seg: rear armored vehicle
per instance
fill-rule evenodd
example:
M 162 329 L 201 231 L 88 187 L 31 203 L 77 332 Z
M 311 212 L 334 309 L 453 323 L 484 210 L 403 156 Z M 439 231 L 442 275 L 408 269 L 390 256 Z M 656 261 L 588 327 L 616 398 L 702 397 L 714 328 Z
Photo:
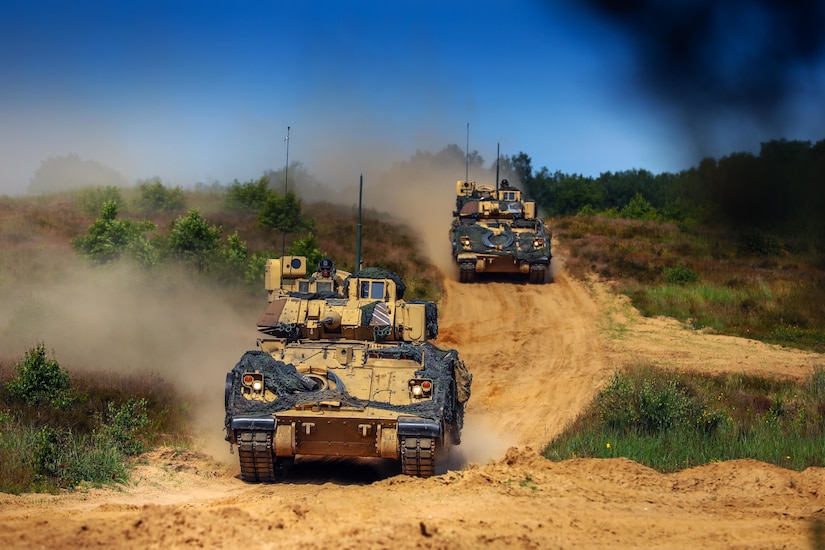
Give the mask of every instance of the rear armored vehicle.
M 455 350 L 443 350 L 428 341 L 437 337 L 437 308 L 433 302 L 404 301 L 405 286 L 400 277 L 389 271 L 369 267 L 353 274 L 337 271 L 330 260 L 323 260 L 317 273 L 308 277 L 305 257 L 285 257 L 267 262 L 266 286 L 270 301 L 258 324 L 258 349 L 246 352 L 225 379 L 226 438 L 238 451 L 242 479 L 252 482 L 271 482 L 284 473 L 295 457 L 310 456 L 382 458 L 397 461 L 403 474 L 424 477 L 436 474 L 436 459 L 445 456 L 449 447 L 460 443 L 465 404 L 469 398 L 472 377 Z
M 523 200 L 522 191 L 509 185 L 508 180 L 502 180 L 499 186 L 479 185 L 472 181 L 458 181 L 456 185 L 456 209 L 450 231 L 453 257 L 459 268 L 459 280 L 465 283 L 474 282 L 478 273 L 511 274 L 515 276 L 525 275 L 530 283 L 541 284 L 549 278 L 549 267 L 551 258 L 550 239 L 542 220 L 536 216 L 535 202 Z

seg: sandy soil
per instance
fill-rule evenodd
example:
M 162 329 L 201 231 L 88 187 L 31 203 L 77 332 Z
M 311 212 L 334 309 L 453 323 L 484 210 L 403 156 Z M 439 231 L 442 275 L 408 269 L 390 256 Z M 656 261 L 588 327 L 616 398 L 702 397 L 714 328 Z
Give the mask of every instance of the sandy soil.
M 718 463 L 665 475 L 625 459 L 550 462 L 540 457 L 542 446 L 574 419 L 619 366 L 644 360 L 664 367 L 715 372 L 726 370 L 799 378 L 825 362 L 824 356 L 764 345 L 757 342 L 692 331 L 669 319 L 645 319 L 601 284 L 574 281 L 561 272 L 550 285 L 534 286 L 496 282 L 462 285 L 448 280 L 440 309 L 439 346 L 457 348 L 474 375 L 473 394 L 467 406 L 464 441 L 451 458 L 451 471 L 429 479 L 405 478 L 387 463 L 344 460 L 298 460 L 286 483 L 253 486 L 240 481 L 233 457 L 159 450 L 143 457 L 129 485 L 108 489 L 91 489 L 64 495 L 0 495 L 0 546 L 7 548 L 77 548 L 84 547 L 153 548 L 446 548 L 700 548 L 825 548 L 825 468 L 812 468 L 800 473 L 749 460 Z

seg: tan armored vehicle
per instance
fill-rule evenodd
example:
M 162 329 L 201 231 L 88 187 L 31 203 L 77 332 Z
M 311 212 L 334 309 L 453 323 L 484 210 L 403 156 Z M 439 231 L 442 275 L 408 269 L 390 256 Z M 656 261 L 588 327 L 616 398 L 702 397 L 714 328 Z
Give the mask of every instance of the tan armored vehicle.
M 297 456 L 374 457 L 398 461 L 404 474 L 425 477 L 436 474 L 436 457 L 445 455 L 449 446 L 459 444 L 466 401 L 469 397 L 472 378 L 455 350 L 442 350 L 427 341 L 437 335 L 437 308 L 433 302 L 403 301 L 405 285 L 395 273 L 370 267 L 354 274 L 343 273 L 307 276 L 306 261 L 301 257 L 268 260 L 266 282 L 270 303 L 258 323 L 258 349 L 246 353 L 225 379 L 226 439 L 238 448 L 242 479 L 253 482 L 273 482 Z
M 550 249 L 550 236 L 546 231 L 543 221 L 536 216 L 535 202 L 523 200 L 521 191 L 509 185 L 508 180 L 503 180 L 497 188 L 490 185 L 478 185 L 472 181 L 458 181 L 456 185 L 456 209 L 450 231 L 453 257 L 459 268 L 459 281 L 467 283 L 475 281 L 477 273 L 491 273 L 525 275 L 530 283 L 540 284 L 549 279 Z

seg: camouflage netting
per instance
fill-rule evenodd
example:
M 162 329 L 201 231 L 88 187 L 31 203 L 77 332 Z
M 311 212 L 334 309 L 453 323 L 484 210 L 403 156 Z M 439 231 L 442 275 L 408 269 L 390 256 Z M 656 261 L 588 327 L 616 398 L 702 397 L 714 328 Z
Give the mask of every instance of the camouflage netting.
M 369 352 L 384 358 L 411 359 L 420 363 L 423 355 L 424 364 L 422 369 L 415 371 L 415 377 L 432 379 L 434 384 L 434 394 L 432 399 L 407 405 L 393 405 L 383 401 L 359 399 L 349 394 L 340 379 L 336 378 L 334 369 L 328 370 L 328 377 L 336 382 L 337 389 L 313 390 L 314 382 L 308 377 L 298 372 L 295 365 L 276 360 L 266 352 L 254 350 L 246 352 L 232 371 L 234 375 L 228 402 L 225 423 L 228 429 L 233 416 L 266 416 L 306 404 L 312 404 L 322 401 L 337 401 L 344 407 L 359 409 L 370 407 L 427 418 L 436 421 L 444 420 L 459 428 L 463 427 L 464 403 L 469 399 L 472 376 L 458 358 L 456 350 L 443 350 L 428 343 L 417 345 L 403 343 L 399 345 Z M 277 399 L 269 402 L 250 400 L 241 397 L 241 380 L 244 372 L 258 371 L 264 374 L 264 388 L 277 395 Z
M 499 221 L 502 231 L 500 235 L 493 235 L 491 230 L 482 224 L 462 225 L 456 227 L 454 243 L 456 250 L 462 251 L 461 245 L 455 245 L 463 234 L 470 238 L 473 252 L 494 255 L 511 256 L 519 260 L 534 261 L 547 255 L 546 248 L 536 250 L 533 246 L 533 239 L 536 234 L 535 232 L 523 232 L 517 233 L 512 231 L 510 224 Z M 484 241 L 502 245 L 501 250 L 487 246 Z
M 402 299 L 406 290 L 406 286 L 401 277 L 392 271 L 380 268 L 364 268 L 356 273 L 352 274 L 345 279 L 343 283 L 343 294 L 348 296 L 348 288 L 350 279 L 357 278 L 382 279 L 392 279 L 396 284 L 396 299 Z

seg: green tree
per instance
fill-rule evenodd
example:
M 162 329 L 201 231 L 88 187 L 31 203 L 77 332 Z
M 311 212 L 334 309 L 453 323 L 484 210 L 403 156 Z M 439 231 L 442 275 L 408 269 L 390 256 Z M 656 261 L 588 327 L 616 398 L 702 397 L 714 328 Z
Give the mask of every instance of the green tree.
M 170 189 L 164 186 L 159 179 L 145 181 L 140 183 L 137 188 L 139 194 L 136 205 L 136 209 L 142 212 L 176 212 L 182 210 L 185 206 L 185 197 L 183 191 L 179 186 Z
M 264 288 L 264 283 L 266 268 L 266 263 L 269 258 L 273 258 L 277 256 L 276 252 L 266 251 L 256 251 L 251 254 L 246 264 L 244 272 L 244 282 L 250 292 L 257 294 Z
M 170 230 L 167 242 L 168 248 L 172 255 L 203 272 L 209 268 L 210 263 L 214 258 L 220 247 L 220 228 L 214 225 L 210 225 L 201 215 L 199 209 L 191 209 L 186 216 L 179 216 Z
M 307 259 L 307 265 L 317 265 L 326 255 L 320 250 L 320 246 L 317 238 L 312 233 L 308 233 L 304 238 L 293 241 L 287 251 L 288 254 L 292 255 L 305 256 Z
M 24 359 L 15 367 L 18 373 L 17 377 L 12 379 L 6 383 L 6 390 L 12 398 L 19 399 L 29 405 L 36 405 L 47 403 L 57 407 L 64 407 L 69 401 L 70 378 L 68 373 L 61 369 L 56 359 L 47 356 L 44 343 L 40 343 L 35 348 L 28 350 Z
M 112 185 L 102 186 L 89 187 L 81 190 L 78 200 L 79 205 L 84 212 L 91 215 L 99 213 L 104 203 L 113 201 L 117 204 L 118 208 L 122 208 L 125 204 L 120 188 Z
M 274 192 L 269 187 L 270 181 L 268 177 L 264 176 L 255 181 L 250 181 L 245 183 L 241 183 L 236 180 L 228 186 L 225 202 L 226 208 L 230 210 L 252 212 L 256 212 L 260 211 L 270 197 L 274 196 Z
M 636 193 L 624 208 L 620 212 L 622 218 L 653 221 L 660 219 L 657 210 L 639 193 Z
M 314 221 L 304 216 L 302 212 L 302 201 L 292 192 L 287 192 L 286 195 L 273 194 L 266 201 L 259 214 L 258 222 L 261 227 L 265 227 L 287 232 L 294 232 L 310 230 L 314 229 Z
M 228 236 L 224 245 L 219 248 L 217 256 L 218 260 L 213 269 L 213 275 L 218 279 L 226 283 L 238 283 L 244 280 L 249 254 L 247 243 L 242 240 L 236 230 L 232 235 Z
M 94 263 L 103 264 L 119 259 L 123 255 L 130 255 L 144 265 L 150 265 L 156 261 L 157 255 L 143 234 L 156 228 L 154 223 L 146 221 L 140 222 L 118 219 L 118 207 L 116 201 L 106 201 L 101 208 L 100 218 L 94 221 L 87 229 L 87 235 L 77 237 L 71 241 L 74 248 Z

